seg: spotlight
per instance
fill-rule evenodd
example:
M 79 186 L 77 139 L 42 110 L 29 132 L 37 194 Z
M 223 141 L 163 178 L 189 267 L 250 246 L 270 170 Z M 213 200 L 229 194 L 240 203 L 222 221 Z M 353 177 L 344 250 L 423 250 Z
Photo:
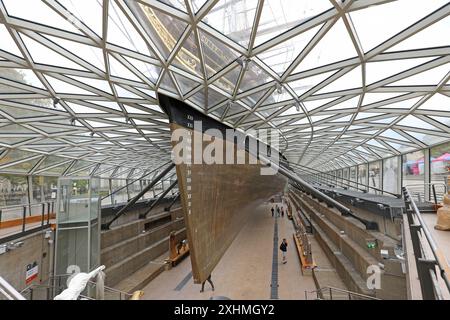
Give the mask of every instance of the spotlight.
M 235 61 L 246 71 L 250 70 L 249 69 L 249 65 L 251 61 L 251 59 L 249 58 L 239 58 Z
M 283 90 L 283 88 L 281 84 L 279 83 L 276 84 L 276 89 L 278 93 L 278 94 L 282 94 Z
M 54 108 L 57 108 L 57 104 L 59 104 L 60 100 L 60 98 L 56 97 L 53 99 L 53 104 Z

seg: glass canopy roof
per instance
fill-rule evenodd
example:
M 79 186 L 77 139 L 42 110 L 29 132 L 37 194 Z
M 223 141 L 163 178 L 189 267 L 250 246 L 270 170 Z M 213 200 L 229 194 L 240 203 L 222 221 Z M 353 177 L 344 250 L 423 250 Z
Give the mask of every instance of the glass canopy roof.
M 157 105 L 156 91 L 172 96 L 233 127 L 243 129 L 278 128 L 283 137 L 281 149 L 292 163 L 319 168 L 328 165 L 337 166 L 370 161 L 450 140 L 450 2 L 438 0 L 346 0 L 163 0 L 96 0 L 86 1 L 64 0 L 0 0 L 0 159 L 0 167 L 39 171 L 46 167 L 58 172 L 72 159 L 83 160 L 77 165 L 86 168 L 98 164 L 150 170 L 170 160 L 170 135 L 167 117 Z

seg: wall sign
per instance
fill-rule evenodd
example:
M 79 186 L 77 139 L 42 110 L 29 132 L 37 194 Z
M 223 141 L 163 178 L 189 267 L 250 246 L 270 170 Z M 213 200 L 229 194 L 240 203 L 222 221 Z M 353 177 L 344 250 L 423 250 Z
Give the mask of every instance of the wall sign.
M 33 280 L 37 278 L 39 270 L 37 262 L 36 261 L 32 263 L 34 264 L 28 264 L 26 268 L 26 285 L 30 284 Z

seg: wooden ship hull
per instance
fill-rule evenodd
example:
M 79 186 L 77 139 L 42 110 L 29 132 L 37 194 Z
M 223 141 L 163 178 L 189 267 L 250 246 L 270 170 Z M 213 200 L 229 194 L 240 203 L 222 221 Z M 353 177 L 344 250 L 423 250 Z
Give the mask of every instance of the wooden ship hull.
M 188 238 L 194 283 L 201 283 L 206 280 L 247 221 L 247 219 L 256 206 L 271 199 L 271 197 L 283 191 L 288 179 L 278 174 L 274 175 L 261 175 L 261 164 L 245 147 L 245 151 L 233 141 L 223 141 L 224 154 L 230 147 L 235 151 L 240 150 L 244 151 L 246 161 L 245 164 L 207 164 L 203 162 L 199 164 L 180 163 L 176 165 L 178 181 Z M 225 125 L 195 110 L 181 101 L 159 94 L 160 105 L 169 116 L 171 132 L 177 129 L 185 129 L 194 137 L 195 132 L 193 125 L 194 121 L 202 121 L 203 132 L 212 128 L 217 129 L 222 132 L 227 129 Z M 192 148 L 191 155 L 193 161 L 194 144 L 194 138 L 191 143 Z M 203 150 L 211 142 L 203 142 L 201 146 Z M 250 164 L 250 158 L 257 164 Z M 175 161 L 179 155 L 174 154 Z M 173 148 L 178 143 L 174 141 Z

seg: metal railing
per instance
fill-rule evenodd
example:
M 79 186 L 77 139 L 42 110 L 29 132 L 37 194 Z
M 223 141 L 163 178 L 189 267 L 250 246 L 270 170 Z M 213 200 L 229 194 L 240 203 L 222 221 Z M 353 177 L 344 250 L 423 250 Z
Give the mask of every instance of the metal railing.
M 1 234 L 0 239 L 3 241 L 8 241 L 13 239 L 49 226 L 53 215 L 55 214 L 55 201 L 49 201 L 47 202 L 42 202 L 29 205 L 17 205 L 0 208 L 0 226 Z
M 311 183 L 317 183 L 327 185 L 331 185 L 334 187 L 338 186 L 345 189 L 352 189 L 363 192 L 369 192 L 372 190 L 374 194 L 380 194 L 392 196 L 397 198 L 401 198 L 401 195 L 380 189 L 376 187 L 356 181 L 351 180 L 343 177 L 338 177 L 328 173 L 323 172 L 310 168 L 293 165 L 296 168 L 306 173 L 301 176 L 307 180 Z
M 7 282 L 4 278 L 0 277 L 0 294 L 4 296 L 7 300 L 25 300 L 25 298 L 12 286 Z
M 133 198 L 123 207 L 116 213 L 110 221 L 101 225 L 102 230 L 108 230 L 113 222 L 115 221 L 122 215 L 131 207 L 149 190 L 160 180 L 170 172 L 175 166 L 175 164 L 171 162 L 158 176 L 153 179 L 151 183 L 146 186 L 142 191 Z
M 314 294 L 316 300 L 382 300 L 375 297 L 362 294 L 342 289 L 328 286 L 312 291 L 305 291 L 305 300 L 308 300 L 309 295 Z
M 110 197 L 123 190 L 134 184 L 134 183 L 139 181 L 153 173 L 154 174 L 160 169 L 165 166 L 169 164 L 172 161 L 169 161 L 161 165 L 155 169 L 145 174 L 121 187 L 102 197 L 101 200 L 108 199 L 106 198 Z
M 442 182 L 435 183 L 416 183 L 408 184 L 405 186 L 408 190 L 411 196 L 415 201 L 419 203 L 430 202 L 434 203 L 436 205 L 443 201 L 443 195 L 447 193 L 447 185 Z
M 450 268 L 445 256 L 441 250 L 437 245 L 435 240 L 422 217 L 418 208 L 407 187 L 402 188 L 405 203 L 407 219 L 404 223 L 408 223 L 417 270 L 423 298 L 425 300 L 442 300 L 442 295 L 441 288 L 438 282 L 438 278 L 441 277 L 449 293 L 450 293 Z
M 71 274 L 60 275 L 52 276 L 47 280 L 45 284 L 32 284 L 21 291 L 21 294 L 28 300 L 53 300 L 53 298 L 67 288 L 67 281 Z M 105 300 L 127 300 L 131 298 L 132 294 L 113 288 L 105 286 L 103 286 Z M 95 297 L 97 282 L 90 280 L 82 294 L 78 298 L 82 300 L 95 300 Z

